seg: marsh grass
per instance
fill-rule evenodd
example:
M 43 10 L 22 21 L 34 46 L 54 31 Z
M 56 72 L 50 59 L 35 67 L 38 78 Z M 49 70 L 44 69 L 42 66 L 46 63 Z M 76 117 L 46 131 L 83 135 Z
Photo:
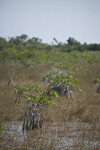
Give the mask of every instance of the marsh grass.
M 100 64 L 99 63 L 94 64 L 85 64 L 83 65 L 89 69 L 89 71 L 84 71 L 79 74 L 79 76 L 81 79 L 81 86 L 83 90 L 82 94 L 78 91 L 74 91 L 75 93 L 75 98 L 69 98 L 69 99 L 65 96 L 61 97 L 56 101 L 58 105 L 52 104 L 44 111 L 44 117 L 46 122 L 51 123 L 59 121 L 63 122 L 67 121 L 78 120 L 76 121 L 96 122 L 100 121 L 100 94 L 96 93 L 96 89 L 97 85 L 93 84 L 93 82 L 95 78 L 100 76 Z M 41 65 L 37 67 L 27 67 L 22 64 L 18 63 L 18 64 L 5 63 L 1 63 L 0 66 L 0 123 L 8 121 L 12 121 L 16 120 L 20 121 L 23 120 L 23 110 L 20 103 L 15 104 L 16 96 L 14 89 L 17 86 L 21 86 L 28 83 L 31 84 L 37 83 L 41 85 L 46 86 L 41 80 L 42 75 L 48 67 L 51 67 L 48 65 Z M 16 77 L 13 82 L 13 85 L 9 85 L 7 84 L 9 77 L 9 73 L 11 69 L 15 70 Z
M 25 134 L 27 134 L 27 138 L 22 145 L 14 140 L 14 135 L 19 141 L 21 134 L 20 136 L 15 134 L 16 130 L 12 136 L 5 131 L 0 138 L 1 143 L 0 150 L 6 150 L 10 149 L 17 150 L 28 150 L 26 149 L 43 150 L 47 149 L 49 150 L 53 150 L 58 144 L 62 146 L 65 140 L 70 143 L 72 137 L 73 143 L 72 147 L 67 146 L 65 149 L 83 149 L 87 148 L 89 150 L 97 150 L 99 146 L 100 136 L 99 137 L 100 128 L 99 124 L 100 120 L 100 94 L 96 92 L 97 85 L 92 83 L 96 77 L 100 77 L 100 63 L 96 64 L 82 64 L 83 66 L 88 68 L 90 70 L 81 72 L 78 76 L 80 77 L 81 81 L 81 87 L 83 90 L 81 94 L 79 91 L 74 91 L 75 95 L 75 98 L 67 98 L 65 95 L 56 100 L 56 104 L 50 104 L 44 111 L 44 121 L 42 129 L 37 129 L 33 131 L 29 131 Z M 0 66 L 0 125 L 6 125 L 5 129 L 10 128 L 9 125 L 17 124 L 18 127 L 23 121 L 23 117 L 24 113 L 23 107 L 21 103 L 15 103 L 16 98 L 16 94 L 14 88 L 18 86 L 20 87 L 27 83 L 32 84 L 37 83 L 42 86 L 48 86 L 47 84 L 42 82 L 41 79 L 42 74 L 44 74 L 46 69 L 48 69 L 51 67 L 48 65 L 41 65 L 37 67 L 27 67 L 20 63 L 16 64 L 8 63 L 1 63 Z M 9 73 L 11 69 L 15 69 L 15 74 L 17 78 L 14 78 L 12 86 L 7 84 L 9 79 Z M 97 145 L 91 145 L 91 141 L 96 141 Z M 84 143 L 87 138 L 88 143 Z M 88 147 L 85 147 L 85 144 L 87 144 Z M 79 132 L 82 135 L 78 135 Z

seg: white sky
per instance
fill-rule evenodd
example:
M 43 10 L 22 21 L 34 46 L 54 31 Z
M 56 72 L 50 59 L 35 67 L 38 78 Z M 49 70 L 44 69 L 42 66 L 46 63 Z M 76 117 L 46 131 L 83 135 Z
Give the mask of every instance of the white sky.
M 5 38 L 12 37 L 23 34 L 28 34 L 29 38 L 33 37 L 37 37 L 41 38 L 44 42 L 50 43 L 53 41 L 53 37 L 54 37 L 60 42 L 66 42 L 69 37 L 73 37 L 74 38 L 82 43 L 86 42 L 89 43 L 100 43 L 100 0 L 0 0 L 0 36 Z

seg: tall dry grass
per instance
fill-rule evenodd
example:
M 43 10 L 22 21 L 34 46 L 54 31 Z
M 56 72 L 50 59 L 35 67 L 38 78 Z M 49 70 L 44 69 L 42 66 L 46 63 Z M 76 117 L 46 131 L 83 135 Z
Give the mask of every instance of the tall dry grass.
M 50 123 L 72 121 L 77 121 L 96 122 L 100 121 L 100 94 L 96 93 L 96 89 L 97 85 L 93 84 L 93 79 L 94 81 L 95 77 L 100 77 L 100 65 L 99 63 L 97 64 L 84 64 L 84 66 L 88 68 L 91 71 L 85 72 L 81 72 L 80 76 L 81 82 L 81 87 L 83 88 L 83 92 L 81 93 L 77 91 L 73 91 L 75 92 L 75 98 L 69 98 L 65 97 L 65 96 L 58 99 L 57 102 L 58 105 L 51 104 L 44 112 L 44 118 L 46 123 Z M 5 63 L 1 63 L 0 66 L 0 124 L 7 121 L 19 121 L 23 120 L 23 114 L 24 112 L 22 108 L 20 103 L 15 104 L 16 94 L 14 90 L 14 87 L 19 86 L 21 86 L 28 83 L 31 84 L 38 83 L 38 84 L 46 86 L 43 82 L 42 84 L 41 77 L 42 75 L 48 67 L 48 65 L 41 65 L 37 67 L 27 67 L 22 64 L 18 63 L 19 64 Z M 9 76 L 10 76 L 12 70 L 13 70 L 15 75 L 14 78 L 13 83 L 12 85 L 8 85 Z

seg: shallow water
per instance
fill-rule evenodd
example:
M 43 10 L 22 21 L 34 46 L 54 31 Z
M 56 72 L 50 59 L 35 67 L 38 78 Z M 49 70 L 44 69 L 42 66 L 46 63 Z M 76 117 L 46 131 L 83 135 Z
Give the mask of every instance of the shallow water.
M 65 123 L 57 123 L 48 125 L 44 124 L 42 128 L 43 129 L 37 129 L 30 131 L 22 131 L 22 123 L 16 124 L 6 124 L 2 127 L 4 128 L 2 134 L 1 132 L 0 141 L 0 147 L 6 147 L 10 149 L 11 147 L 18 148 L 18 147 L 30 149 L 39 150 L 47 150 L 51 149 L 60 150 L 64 150 L 68 149 L 73 150 L 80 150 L 99 149 L 100 147 L 100 123 L 90 124 L 91 123 L 75 122 L 69 122 Z

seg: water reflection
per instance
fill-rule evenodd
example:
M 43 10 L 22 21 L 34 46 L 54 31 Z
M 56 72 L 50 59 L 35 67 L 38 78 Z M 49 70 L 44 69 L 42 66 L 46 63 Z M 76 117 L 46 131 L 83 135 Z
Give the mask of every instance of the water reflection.
M 50 149 L 63 150 L 70 149 L 74 150 L 81 149 L 86 150 L 91 148 L 92 149 L 98 148 L 99 150 L 100 144 L 100 133 L 99 135 L 100 128 L 100 124 L 98 123 L 91 124 L 87 123 L 79 122 L 69 122 L 65 123 L 59 123 L 47 125 L 45 124 L 42 129 L 38 129 L 31 131 L 22 131 L 22 124 L 17 124 L 7 125 L 9 124 L 4 125 L 4 130 L 2 134 L 0 139 L 1 141 L 1 147 L 26 147 L 29 149 L 31 148 L 39 150 L 40 149 Z

